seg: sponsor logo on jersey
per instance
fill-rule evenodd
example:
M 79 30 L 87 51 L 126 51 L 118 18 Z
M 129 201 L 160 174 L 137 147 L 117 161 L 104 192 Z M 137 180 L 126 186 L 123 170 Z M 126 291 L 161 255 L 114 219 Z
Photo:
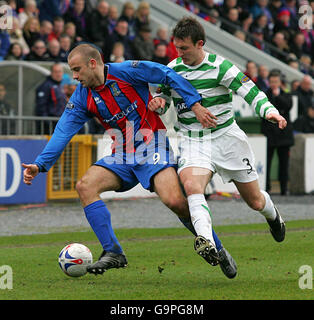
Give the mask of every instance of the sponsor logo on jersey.
M 137 103 L 137 101 L 135 101 L 124 110 L 114 115 L 109 119 L 104 119 L 103 121 L 107 123 L 109 123 L 113 121 L 117 121 L 123 119 L 123 118 L 128 116 L 131 113 L 138 108 Z
M 186 102 L 181 101 L 183 102 L 179 102 L 176 104 L 176 108 L 179 115 L 180 114 L 185 112 L 189 109 L 188 108 L 185 103 Z

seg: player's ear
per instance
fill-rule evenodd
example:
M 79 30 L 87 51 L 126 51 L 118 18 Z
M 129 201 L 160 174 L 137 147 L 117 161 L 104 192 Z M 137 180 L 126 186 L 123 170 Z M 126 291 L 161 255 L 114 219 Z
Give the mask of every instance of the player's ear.
M 204 45 L 204 41 L 202 40 L 198 40 L 196 43 L 196 47 L 199 48 L 203 47 Z
M 97 63 L 95 59 L 91 58 L 89 61 L 89 66 L 93 69 L 95 69 L 97 65 Z

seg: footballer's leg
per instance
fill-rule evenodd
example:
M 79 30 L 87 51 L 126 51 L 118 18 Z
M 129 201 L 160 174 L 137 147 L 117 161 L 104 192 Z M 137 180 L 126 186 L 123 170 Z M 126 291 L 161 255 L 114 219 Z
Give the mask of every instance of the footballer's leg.
M 76 188 L 85 212 L 86 217 L 102 246 L 103 250 L 102 254 L 97 262 L 87 267 L 88 272 L 96 274 L 101 274 L 108 269 L 113 268 L 119 268 L 127 265 L 127 260 L 119 243 L 114 233 L 111 223 L 111 215 L 104 202 L 100 199 L 100 193 L 111 190 L 118 190 L 121 186 L 121 179 L 115 173 L 104 167 L 93 165 L 95 166 L 90 167 L 84 176 L 77 183 Z
M 171 210 L 177 214 L 181 222 L 197 237 L 197 234 L 191 222 L 189 208 L 187 199 L 185 198 L 181 189 L 179 179 L 176 171 L 172 168 L 168 168 L 161 171 L 154 176 L 154 190 L 159 196 L 163 203 L 167 205 Z M 218 262 L 224 274 L 229 278 L 234 278 L 237 272 L 236 263 L 226 249 L 222 245 L 214 230 L 212 228 L 213 237 L 219 256 L 219 262 L 216 255 L 214 260 L 211 256 L 206 255 L 202 255 L 205 260 L 212 265 L 217 265 Z M 201 238 L 197 238 L 199 243 L 200 239 Z
M 186 193 L 192 222 L 197 234 L 195 241 L 195 249 L 198 254 L 202 256 L 212 256 L 213 260 L 216 255 L 216 261 L 219 262 L 218 254 L 212 234 L 212 228 L 211 213 L 204 195 L 205 188 L 213 173 L 209 169 L 193 167 L 188 167 L 181 170 L 179 175 L 182 184 Z
M 285 224 L 278 210 L 272 201 L 268 193 L 260 189 L 258 182 L 258 179 L 250 182 L 245 183 L 234 181 L 235 184 L 239 192 L 246 203 L 254 210 L 258 211 L 265 217 L 267 222 L 269 225 L 271 234 L 276 241 L 279 242 L 283 241 L 285 237 Z

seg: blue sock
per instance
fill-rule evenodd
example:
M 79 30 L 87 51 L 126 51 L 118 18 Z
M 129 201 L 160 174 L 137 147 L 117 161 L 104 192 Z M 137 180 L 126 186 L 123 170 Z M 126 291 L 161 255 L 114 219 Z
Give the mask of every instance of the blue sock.
M 197 236 L 197 235 L 190 219 L 182 218 L 179 217 L 179 219 L 188 230 L 195 236 Z M 216 247 L 219 252 L 222 248 L 222 245 L 220 240 L 214 230 L 213 228 L 212 231 L 213 236 L 216 246 Z
M 111 217 L 110 213 L 105 204 L 101 199 L 97 201 L 92 203 L 86 206 L 84 209 L 86 217 L 89 223 L 105 251 L 117 253 L 121 253 L 123 252 L 122 248 L 117 239 L 112 228 L 111 223 Z

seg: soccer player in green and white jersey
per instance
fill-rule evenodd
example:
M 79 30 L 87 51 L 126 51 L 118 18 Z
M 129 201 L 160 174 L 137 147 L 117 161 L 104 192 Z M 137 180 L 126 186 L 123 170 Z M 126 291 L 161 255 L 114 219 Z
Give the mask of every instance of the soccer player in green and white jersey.
M 257 173 L 254 164 L 254 156 L 245 133 L 239 128 L 234 119 L 232 109 L 232 91 L 236 92 L 253 108 L 259 116 L 277 124 L 282 130 L 286 125 L 286 121 L 269 101 L 264 93 L 257 88 L 255 84 L 234 65 L 229 61 L 218 55 L 205 52 L 203 48 L 205 41 L 205 33 L 203 28 L 197 20 L 191 17 L 184 17 L 178 22 L 173 31 L 174 41 L 179 57 L 169 63 L 169 66 L 192 84 L 202 96 L 202 105 L 192 111 L 187 108 L 182 99 L 176 92 L 165 86 L 161 86 L 159 92 L 149 104 L 149 109 L 161 113 L 166 111 L 172 99 L 176 108 L 178 120 L 174 127 L 181 137 L 179 147 L 178 174 L 187 196 L 192 221 L 197 235 L 195 239 L 194 246 L 197 253 L 204 257 L 209 254 L 219 257 L 212 236 L 212 224 L 210 210 L 204 195 L 205 188 L 215 173 L 219 174 L 225 183 L 233 181 L 242 197 L 251 208 L 261 213 L 269 224 L 270 231 L 276 241 L 280 242 L 284 240 L 285 234 L 285 224 L 267 192 L 260 190 Z

